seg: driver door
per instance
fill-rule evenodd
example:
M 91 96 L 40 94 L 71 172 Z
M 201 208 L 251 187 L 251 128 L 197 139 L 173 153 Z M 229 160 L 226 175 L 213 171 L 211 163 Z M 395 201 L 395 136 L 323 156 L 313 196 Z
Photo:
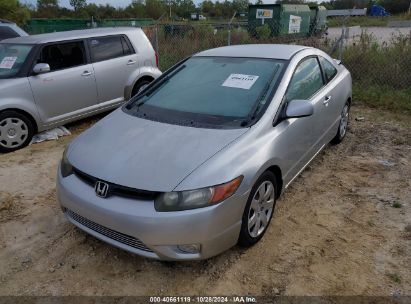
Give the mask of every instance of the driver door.
M 290 81 L 283 103 L 285 108 L 290 100 L 300 100 L 300 102 L 308 102 L 312 104 L 314 108 L 314 112 L 311 116 L 298 118 L 290 118 L 282 120 L 275 128 L 281 133 L 276 143 L 277 147 L 276 154 L 280 156 L 283 162 L 284 181 L 286 185 L 291 182 L 314 156 L 320 148 L 318 145 L 321 135 L 319 133 L 323 119 L 323 101 L 325 97 L 323 92 L 324 81 L 317 57 L 311 56 L 302 60 L 296 68 Z

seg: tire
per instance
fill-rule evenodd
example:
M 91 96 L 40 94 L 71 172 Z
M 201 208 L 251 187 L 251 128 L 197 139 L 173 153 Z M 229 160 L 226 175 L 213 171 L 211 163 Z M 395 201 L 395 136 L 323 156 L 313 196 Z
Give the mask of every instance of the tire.
M 271 172 L 267 171 L 257 180 L 250 193 L 242 218 L 242 224 L 238 244 L 243 247 L 249 247 L 257 243 L 264 235 L 270 223 L 275 208 L 277 191 L 276 176 Z M 252 218 L 256 219 L 254 225 Z M 263 201 L 259 200 L 263 196 Z M 265 201 L 264 197 L 268 196 Z
M 27 146 L 30 142 L 35 132 L 35 128 L 30 118 L 23 114 L 12 110 L 7 110 L 0 113 L 0 153 L 7 153 L 15 151 Z
M 340 121 L 337 133 L 333 139 L 331 140 L 331 144 L 335 145 L 341 143 L 345 137 L 346 136 L 348 127 L 350 110 L 350 103 L 351 102 L 347 101 L 341 113 Z
M 131 97 L 133 97 L 139 93 L 142 90 L 149 85 L 152 81 L 153 80 L 146 79 L 142 79 L 137 82 L 132 91 Z

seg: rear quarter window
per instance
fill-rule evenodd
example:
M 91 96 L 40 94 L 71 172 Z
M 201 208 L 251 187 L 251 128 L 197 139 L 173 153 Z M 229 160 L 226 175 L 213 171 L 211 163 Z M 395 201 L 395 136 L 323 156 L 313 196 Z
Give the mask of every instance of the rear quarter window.
M 319 57 L 319 58 L 327 83 L 331 81 L 336 75 L 337 74 L 337 70 L 333 65 L 332 63 L 331 63 L 326 59 L 320 56 Z
M 120 36 L 98 37 L 89 39 L 89 44 L 91 52 L 91 55 L 93 62 L 96 62 L 108 60 L 128 55 L 135 53 L 128 41 L 123 36 L 119 35 Z

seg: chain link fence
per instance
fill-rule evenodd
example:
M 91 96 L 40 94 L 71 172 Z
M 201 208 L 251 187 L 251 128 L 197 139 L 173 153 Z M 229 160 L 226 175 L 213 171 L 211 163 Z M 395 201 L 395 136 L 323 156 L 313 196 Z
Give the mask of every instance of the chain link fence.
M 149 26 L 143 28 L 159 55 L 161 71 L 165 70 L 186 57 L 206 49 L 230 45 L 257 43 L 274 43 L 295 44 L 315 47 L 324 51 L 334 58 L 340 59 L 353 75 L 354 93 L 360 93 L 368 89 L 368 96 L 377 99 L 385 92 L 394 92 L 401 95 L 411 110 L 411 34 L 401 34 L 393 29 L 392 33 L 382 38 L 378 38 L 367 29 L 356 27 L 347 27 L 347 18 L 333 19 L 333 24 L 340 25 L 323 32 L 312 33 L 303 35 L 299 34 L 275 35 L 265 27 L 249 27 L 248 22 L 206 24 L 202 23 L 168 24 L 160 24 Z

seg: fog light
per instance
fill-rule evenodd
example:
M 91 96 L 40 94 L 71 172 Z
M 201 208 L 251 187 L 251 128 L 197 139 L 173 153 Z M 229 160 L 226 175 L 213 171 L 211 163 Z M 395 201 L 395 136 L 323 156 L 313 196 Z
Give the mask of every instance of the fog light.
M 177 248 L 183 253 L 191 254 L 195 254 L 200 253 L 201 249 L 201 245 L 199 244 L 190 244 L 186 245 L 178 245 Z

